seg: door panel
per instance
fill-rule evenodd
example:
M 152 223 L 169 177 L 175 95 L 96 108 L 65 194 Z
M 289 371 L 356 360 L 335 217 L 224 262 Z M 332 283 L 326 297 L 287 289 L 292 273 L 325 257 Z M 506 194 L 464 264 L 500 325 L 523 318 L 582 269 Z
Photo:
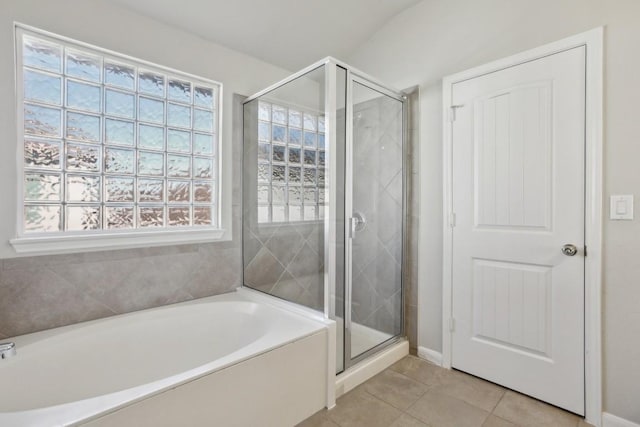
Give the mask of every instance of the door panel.
M 550 133 L 551 111 L 551 81 L 538 84 L 515 87 L 476 101 L 473 120 L 475 124 L 474 146 L 477 190 L 475 194 L 476 226 L 511 228 L 515 227 L 542 230 L 549 230 L 551 209 L 550 191 L 551 177 L 551 137 Z
M 351 253 L 351 302 L 349 322 L 349 345 L 351 360 L 355 359 L 402 332 L 402 286 L 401 282 L 403 205 L 403 102 L 376 90 L 376 86 L 368 82 L 354 80 L 351 87 L 353 111 L 352 124 L 351 188 L 350 211 L 347 215 L 353 218 L 350 243 Z
M 457 218 L 453 232 L 453 313 L 455 328 L 452 338 L 452 366 L 580 414 L 584 413 L 584 224 L 584 173 L 585 49 L 580 47 L 454 84 L 452 90 L 453 104 L 460 105 L 453 123 L 453 210 Z M 580 249 L 576 256 L 565 256 L 561 251 L 563 244 L 573 244 Z
M 550 323 L 548 298 L 551 284 L 551 268 L 547 266 L 539 266 L 530 264 L 501 262 L 474 259 L 473 264 L 473 336 L 475 340 L 501 345 L 521 351 L 548 357 L 550 348 L 548 327 Z

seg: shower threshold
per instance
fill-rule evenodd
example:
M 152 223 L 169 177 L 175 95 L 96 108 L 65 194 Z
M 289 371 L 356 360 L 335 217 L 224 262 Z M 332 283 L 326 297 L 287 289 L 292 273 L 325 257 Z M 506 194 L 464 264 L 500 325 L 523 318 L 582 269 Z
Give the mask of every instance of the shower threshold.
M 356 322 L 352 322 L 351 337 L 351 353 L 354 358 L 364 353 L 374 347 L 392 338 L 394 335 L 380 331 Z M 336 319 L 337 325 L 337 333 L 339 342 L 343 342 L 343 319 L 340 318 Z

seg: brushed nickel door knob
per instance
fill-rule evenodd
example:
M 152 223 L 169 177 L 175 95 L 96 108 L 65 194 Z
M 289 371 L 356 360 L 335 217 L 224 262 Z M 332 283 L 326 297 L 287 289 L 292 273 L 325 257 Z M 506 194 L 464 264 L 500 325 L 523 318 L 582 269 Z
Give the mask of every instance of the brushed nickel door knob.
M 572 244 L 565 244 L 562 248 L 561 250 L 564 255 L 569 256 L 574 256 L 577 254 L 578 250 L 576 246 Z

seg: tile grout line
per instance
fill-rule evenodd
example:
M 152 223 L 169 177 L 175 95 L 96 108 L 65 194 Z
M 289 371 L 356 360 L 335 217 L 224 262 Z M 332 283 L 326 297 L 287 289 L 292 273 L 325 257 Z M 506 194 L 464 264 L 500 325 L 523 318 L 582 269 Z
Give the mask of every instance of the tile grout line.
M 391 424 L 388 425 L 390 426 L 398 420 L 398 419 L 406 412 L 396 407 L 390 403 L 385 401 L 382 399 L 375 396 L 370 393 L 365 389 L 363 389 L 364 392 L 378 401 L 383 403 L 398 411 L 399 415 L 392 420 Z
M 409 416 L 419 421 L 424 424 L 426 424 L 425 422 L 409 413 L 409 410 L 415 406 L 420 400 L 430 392 L 432 391 L 432 387 L 431 386 L 427 386 L 427 388 L 425 392 L 403 412 L 407 414 Z
M 494 412 L 499 405 L 502 401 L 507 393 L 508 389 L 504 389 L 503 393 L 499 400 L 496 403 L 493 408 L 490 412 L 490 414 L 492 414 L 496 416 Z M 499 417 L 499 418 L 503 419 L 500 417 Z
M 441 393 L 437 391 L 436 386 L 426 384 L 419 380 L 411 378 L 407 376 L 402 373 L 396 371 L 395 372 L 421 384 L 427 386 L 427 390 L 407 409 L 407 411 L 412 407 L 425 395 L 430 392 L 451 398 L 459 401 L 472 407 L 483 411 L 487 413 L 487 417 L 485 420 L 491 415 L 497 416 L 493 412 L 498 405 L 502 400 L 507 391 L 505 389 L 504 392 L 491 411 L 485 409 L 467 401 L 456 396 L 449 395 L 445 393 Z M 421 360 L 422 363 L 431 363 L 427 361 Z M 438 367 L 440 369 L 444 369 L 439 367 Z M 497 418 L 504 419 L 499 417 Z
M 409 406 L 406 410 L 397 407 L 393 404 L 371 393 L 365 389 L 363 389 L 363 391 L 372 397 L 394 408 L 403 413 L 407 413 L 408 409 L 411 407 L 431 389 L 427 385 L 427 390 L 423 393 L 413 402 Z M 363 383 L 364 384 L 367 382 Z

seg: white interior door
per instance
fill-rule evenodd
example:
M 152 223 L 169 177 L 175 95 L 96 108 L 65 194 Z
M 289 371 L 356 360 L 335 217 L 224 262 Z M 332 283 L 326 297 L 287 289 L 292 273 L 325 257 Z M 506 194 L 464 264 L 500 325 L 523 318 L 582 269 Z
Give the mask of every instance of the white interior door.
M 584 414 L 584 277 L 585 47 L 579 47 L 454 84 L 452 88 L 453 105 L 458 105 L 452 127 L 452 201 L 455 223 L 453 230 L 452 287 L 453 305 L 452 366 L 579 414 Z M 574 245 L 578 252 L 571 256 L 570 250 L 561 251 L 564 245 Z

